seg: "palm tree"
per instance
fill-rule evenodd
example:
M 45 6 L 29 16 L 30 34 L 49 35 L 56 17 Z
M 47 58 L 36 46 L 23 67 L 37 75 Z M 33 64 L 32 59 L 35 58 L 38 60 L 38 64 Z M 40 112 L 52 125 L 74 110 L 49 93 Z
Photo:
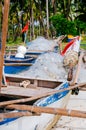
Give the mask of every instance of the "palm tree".
M 48 4 L 48 0 L 46 0 L 46 10 L 47 22 L 47 37 L 49 37 L 49 13 Z

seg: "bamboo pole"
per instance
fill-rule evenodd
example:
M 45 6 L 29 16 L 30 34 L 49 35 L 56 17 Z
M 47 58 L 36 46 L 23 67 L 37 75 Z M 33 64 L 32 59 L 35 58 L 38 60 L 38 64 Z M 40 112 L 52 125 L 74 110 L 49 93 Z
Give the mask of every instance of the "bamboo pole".
M 39 95 L 28 98 L 19 99 L 8 101 L 0 102 L 0 107 L 3 106 L 16 103 L 20 103 L 21 102 L 22 103 L 31 101 L 41 98 L 51 95 L 56 94 L 54 93 L 59 93 L 64 91 L 71 90 L 78 87 L 82 87 L 82 86 L 86 85 L 86 81 L 85 83 L 82 83 L 78 85 L 79 84 L 72 86 L 71 86 L 68 88 L 67 88 L 60 90 L 53 90 L 53 91 L 42 94 L 39 94 Z
M 83 53 L 82 51 L 79 58 L 78 64 L 74 78 L 73 83 L 71 84 L 75 85 L 73 84 L 77 84 L 77 82 L 79 74 L 81 67 L 82 59 L 84 54 Z
M 9 105 L 8 108 L 11 109 L 24 110 L 31 111 L 29 112 L 43 113 L 56 114 L 66 116 L 77 117 L 82 118 L 86 118 L 86 111 L 82 111 L 67 109 L 58 108 L 44 107 L 33 106 L 27 105 Z
M 4 10 L 3 17 L 2 30 L 2 41 L 1 48 L 0 61 L 0 88 L 1 90 L 2 81 L 2 77 L 3 73 L 2 75 L 3 71 L 3 67 L 4 59 L 5 48 L 7 35 L 8 25 L 8 20 L 9 8 L 10 0 L 4 0 Z
M 20 112 L 16 111 L 18 112 L 12 112 L 4 113 L 0 113 L 0 121 L 3 121 L 4 118 L 15 118 L 25 116 L 32 116 L 32 113 L 30 112 L 26 112 L 22 111 L 24 112 Z

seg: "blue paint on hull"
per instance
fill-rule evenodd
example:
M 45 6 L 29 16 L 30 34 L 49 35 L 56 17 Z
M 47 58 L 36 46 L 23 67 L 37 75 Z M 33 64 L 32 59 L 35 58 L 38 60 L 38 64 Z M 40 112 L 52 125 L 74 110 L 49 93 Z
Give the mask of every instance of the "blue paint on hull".
M 0 121 L 0 125 L 8 124 L 8 123 L 16 120 L 17 119 L 19 118 L 7 118 L 5 119 L 1 122 Z
M 54 94 L 43 99 L 41 100 L 43 101 L 38 100 L 37 103 L 34 104 L 37 104 L 37 106 L 44 106 L 42 107 L 47 106 L 59 100 L 68 94 L 69 90 L 66 91 Z M 59 90 L 66 88 L 67 88 L 69 87 L 69 83 L 67 82 L 61 86 Z
M 14 56 L 10 56 L 10 59 L 5 59 L 5 63 L 11 63 L 9 64 L 14 63 L 19 63 L 17 64 L 21 63 L 19 64 L 26 63 L 34 63 L 35 62 L 35 58 L 28 57 L 22 58 L 17 58 Z M 4 68 L 4 72 L 7 74 L 15 74 L 23 71 L 24 70 L 29 69 L 30 66 L 20 66 L 22 65 L 18 66 L 13 66 L 9 65 L 11 66 L 5 66 Z
M 27 66 L 5 66 L 4 68 L 4 72 L 7 74 L 16 74 L 23 71 L 24 70 L 29 69 L 29 67 Z

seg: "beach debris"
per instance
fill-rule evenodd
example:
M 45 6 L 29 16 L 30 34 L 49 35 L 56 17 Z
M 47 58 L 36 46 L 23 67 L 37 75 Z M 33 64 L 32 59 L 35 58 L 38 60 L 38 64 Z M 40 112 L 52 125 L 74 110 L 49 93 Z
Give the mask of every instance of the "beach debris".
M 30 81 L 29 80 L 25 80 L 21 82 L 20 85 L 22 87 L 26 88 L 30 85 Z
M 78 53 L 76 51 L 70 50 L 72 51 L 68 51 L 64 57 L 64 61 L 63 62 L 64 66 L 70 66 L 70 63 L 72 67 L 73 66 L 77 65 L 78 61 Z

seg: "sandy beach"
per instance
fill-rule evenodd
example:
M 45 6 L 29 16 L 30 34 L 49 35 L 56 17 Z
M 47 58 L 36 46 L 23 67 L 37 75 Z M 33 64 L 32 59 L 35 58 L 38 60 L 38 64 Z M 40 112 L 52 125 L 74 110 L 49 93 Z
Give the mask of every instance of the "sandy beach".
M 86 119 L 84 118 L 70 117 L 66 116 L 62 116 L 55 126 L 50 130 L 86 130 Z M 86 91 L 80 91 L 78 95 L 71 95 L 68 103 L 67 108 L 70 109 L 75 110 L 86 111 Z

